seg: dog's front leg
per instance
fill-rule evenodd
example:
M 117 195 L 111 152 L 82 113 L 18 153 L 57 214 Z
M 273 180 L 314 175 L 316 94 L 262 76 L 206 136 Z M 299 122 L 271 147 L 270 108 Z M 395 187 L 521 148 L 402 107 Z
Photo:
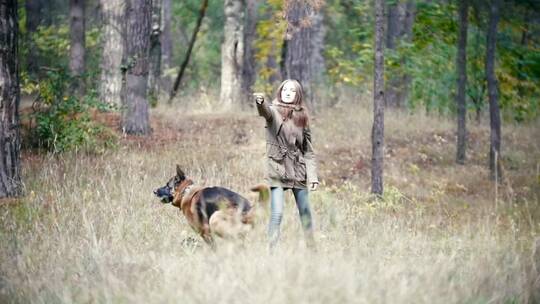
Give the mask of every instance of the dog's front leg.
M 215 241 L 211 234 L 210 229 L 208 225 L 204 225 L 202 230 L 201 232 L 201 236 L 206 243 L 214 250 L 216 250 L 216 246 Z

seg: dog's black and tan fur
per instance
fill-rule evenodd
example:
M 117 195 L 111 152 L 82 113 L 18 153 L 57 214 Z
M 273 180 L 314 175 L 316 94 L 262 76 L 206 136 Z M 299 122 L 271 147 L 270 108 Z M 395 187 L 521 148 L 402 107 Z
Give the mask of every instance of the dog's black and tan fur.
M 237 193 L 222 187 L 197 187 L 191 179 L 187 178 L 181 168 L 177 166 L 177 172 L 175 176 L 168 181 L 166 185 L 155 190 L 154 194 L 160 198 L 163 203 L 172 203 L 172 205 L 179 208 L 187 219 L 190 226 L 210 245 L 214 246 L 213 234 L 225 238 L 233 238 L 242 236 L 253 227 L 255 219 L 254 205 L 250 203 L 247 199 Z M 268 186 L 262 184 L 254 187 L 251 190 L 259 193 L 259 202 L 267 202 L 269 199 L 269 190 Z

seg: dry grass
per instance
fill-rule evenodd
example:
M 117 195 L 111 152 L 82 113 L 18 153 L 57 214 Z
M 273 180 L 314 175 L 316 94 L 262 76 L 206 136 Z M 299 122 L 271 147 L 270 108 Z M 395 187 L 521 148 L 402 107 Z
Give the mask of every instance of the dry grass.
M 282 228 L 282 243 L 277 253 L 268 254 L 263 222 L 244 244 L 221 243 L 217 252 L 208 251 L 174 207 L 159 204 L 150 192 L 173 174 L 176 162 L 188 168 L 189 175 L 202 184 L 226 186 L 245 194 L 250 186 L 263 180 L 264 139 L 263 122 L 251 112 L 213 113 L 212 98 L 208 97 L 198 111 L 187 111 L 193 100 L 175 108 L 161 107 L 153 111 L 154 133 L 147 141 L 124 137 L 117 150 L 97 156 L 79 155 L 48 156 L 28 154 L 24 156 L 24 178 L 28 195 L 18 202 L 0 205 L 0 302 L 67 303 L 71 302 L 210 303 L 519 303 L 533 302 L 539 276 L 533 266 L 532 249 L 540 230 L 538 163 L 539 157 L 538 126 L 504 126 L 505 183 L 499 188 L 496 205 L 493 184 L 487 181 L 486 161 L 488 129 L 472 125 L 470 158 L 467 166 L 454 166 L 455 140 L 452 121 L 427 115 L 386 112 L 386 200 L 373 203 L 368 194 L 369 176 L 371 114 L 368 106 L 339 104 L 336 108 L 319 110 L 313 124 L 323 186 L 310 196 L 317 229 L 318 252 L 305 251 L 297 213 L 289 196 Z

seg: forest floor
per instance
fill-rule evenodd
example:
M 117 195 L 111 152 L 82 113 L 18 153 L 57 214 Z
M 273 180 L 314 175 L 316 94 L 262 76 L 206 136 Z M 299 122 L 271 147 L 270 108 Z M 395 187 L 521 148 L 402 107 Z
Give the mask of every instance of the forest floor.
M 498 185 L 488 179 L 489 126 L 487 119 L 481 124 L 469 123 L 469 143 L 466 166 L 455 165 L 455 122 L 444 117 L 389 110 L 385 116 L 384 200 L 374 201 L 369 194 L 371 146 L 371 109 L 366 103 L 319 109 L 312 119 L 313 140 L 319 165 L 320 190 L 309 194 L 314 215 L 318 251 L 306 251 L 292 196 L 287 196 L 280 247 L 272 255 L 268 251 L 264 229 L 269 215 L 261 211 L 261 222 L 243 244 L 221 241 L 216 252 L 209 251 L 175 207 L 160 204 L 151 192 L 175 174 L 175 164 L 181 165 L 190 177 L 202 185 L 222 185 L 255 199 L 248 191 L 250 186 L 264 181 L 264 121 L 255 115 L 255 110 L 235 112 L 215 112 L 208 108 L 189 112 L 186 106 L 170 107 L 162 106 L 152 110 L 151 119 L 153 134 L 146 137 L 125 136 L 116 130 L 119 140 L 116 147 L 99 154 L 71 153 L 53 155 L 23 151 L 23 176 L 27 195 L 13 204 L 0 204 L 0 302 L 74 302 L 291 303 L 382 303 L 507 303 L 540 301 L 540 268 L 540 127 L 538 122 L 521 125 L 503 125 L 503 181 Z M 119 122 L 119 114 L 97 114 L 96 119 L 116 128 Z

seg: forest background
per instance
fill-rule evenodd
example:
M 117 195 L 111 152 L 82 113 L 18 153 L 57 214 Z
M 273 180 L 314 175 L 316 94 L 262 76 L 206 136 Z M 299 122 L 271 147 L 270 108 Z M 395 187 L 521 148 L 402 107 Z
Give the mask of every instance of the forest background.
M 15 19 L 16 33 L 14 56 L 4 52 L 4 62 L 16 61 L 17 106 L 13 112 L 16 128 L 2 128 L 19 132 L 16 162 L 2 154 L 2 196 L 13 197 L 0 200 L 0 286 L 0 302 L 239 302 L 351 302 L 538 303 L 540 299 L 540 124 L 540 2 L 536 0 L 386 0 L 290 0 L 208 0 L 127 0 L 21 0 L 2 2 L 2 15 Z M 257 117 L 250 94 L 264 91 L 270 99 L 281 80 L 300 78 L 307 92 L 321 181 L 320 190 L 310 194 L 316 224 L 318 252 L 305 251 L 293 204 L 286 205 L 281 252 L 268 254 L 265 235 L 266 213 L 246 245 L 223 243 L 215 253 L 205 247 L 174 208 L 160 205 L 151 192 L 173 175 L 178 162 L 200 184 L 225 186 L 248 195 L 248 188 L 264 179 L 264 122 Z M 377 41 L 384 50 L 384 61 L 377 62 Z M 384 99 L 376 99 L 380 87 L 383 80 Z M 375 151 L 378 133 L 383 147 Z M 2 109 L 8 104 L 3 90 Z M 490 83 L 489 61 L 494 67 Z M 372 178 L 380 176 L 380 189 Z

